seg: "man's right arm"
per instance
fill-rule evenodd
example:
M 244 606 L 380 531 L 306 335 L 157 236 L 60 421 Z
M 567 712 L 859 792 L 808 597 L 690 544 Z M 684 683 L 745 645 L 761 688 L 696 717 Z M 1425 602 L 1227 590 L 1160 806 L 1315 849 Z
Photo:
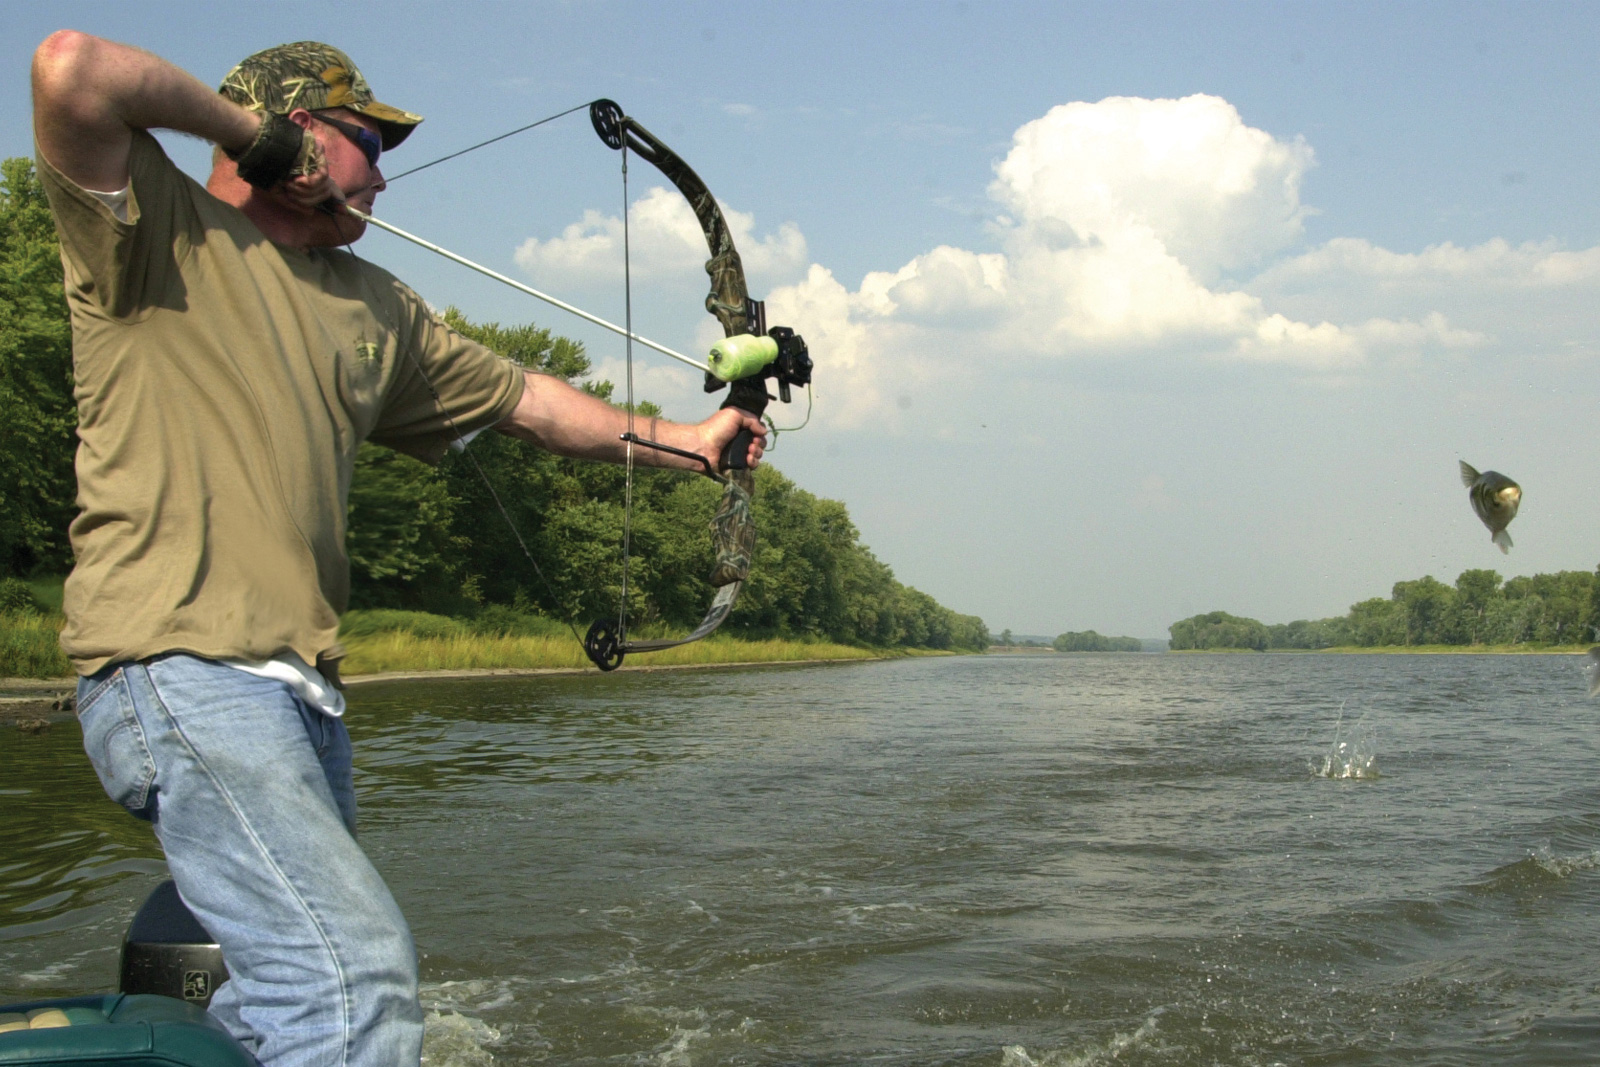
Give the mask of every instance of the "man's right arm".
M 130 182 L 129 159 L 134 129 L 164 128 L 191 134 L 236 151 L 250 146 L 260 126 L 260 116 L 233 103 L 182 70 L 151 53 L 65 29 L 49 36 L 35 51 L 32 68 L 34 133 L 41 152 L 60 172 L 82 188 L 110 192 L 124 188 Z

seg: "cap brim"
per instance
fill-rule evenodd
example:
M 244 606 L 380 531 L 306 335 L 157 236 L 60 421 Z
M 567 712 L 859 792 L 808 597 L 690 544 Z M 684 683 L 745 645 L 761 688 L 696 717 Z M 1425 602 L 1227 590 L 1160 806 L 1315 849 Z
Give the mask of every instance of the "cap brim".
M 370 118 L 379 124 L 383 148 L 388 151 L 401 144 L 418 124 L 423 121 L 423 117 L 374 100 L 364 105 L 356 106 L 346 103 L 341 106 Z

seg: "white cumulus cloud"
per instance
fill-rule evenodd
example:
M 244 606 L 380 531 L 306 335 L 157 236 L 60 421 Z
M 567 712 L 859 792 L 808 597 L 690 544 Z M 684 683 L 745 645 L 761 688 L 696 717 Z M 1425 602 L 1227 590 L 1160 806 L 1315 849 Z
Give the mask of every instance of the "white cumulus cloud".
M 1313 163 L 1313 151 L 1301 140 L 1285 143 L 1245 124 L 1234 107 L 1216 96 L 1196 95 L 1175 101 L 1120 97 L 1059 106 L 1015 132 L 1011 151 L 999 165 L 989 194 L 1015 217 L 1017 233 L 1029 243 L 1049 246 L 1060 243 L 1146 246 L 1163 250 L 1197 278 L 1212 283 L 1221 272 L 1247 266 L 1300 240 L 1306 211 L 1298 199 L 1302 178 Z
M 840 378 L 853 413 L 862 414 L 861 397 L 878 397 L 887 379 L 963 379 L 956 365 L 984 352 L 1056 361 L 1082 356 L 1124 358 L 1176 350 L 1234 359 L 1298 362 L 1312 368 L 1361 360 L 1363 339 L 1330 322 L 1292 320 L 1225 278 L 1300 243 L 1306 213 L 1298 192 L 1314 155 L 1302 141 L 1285 142 L 1246 125 L 1232 105 L 1214 96 L 1193 96 L 1180 100 L 1111 99 L 1062 105 L 1018 129 L 988 191 L 997 211 L 991 229 L 1000 250 L 980 252 L 942 245 L 894 270 L 874 271 L 851 294 L 830 273 L 817 271 L 768 298 L 812 334 L 823 331 L 849 349 L 812 345 L 828 375 Z M 797 317 L 800 308 L 844 321 Z
M 628 244 L 634 278 L 696 277 L 708 255 L 705 235 L 686 199 L 677 190 L 655 186 L 630 206 Z M 549 240 L 528 237 L 515 251 L 515 263 L 533 279 L 559 278 L 571 283 L 614 282 L 622 277 L 624 239 L 622 218 L 592 210 Z M 756 237 L 753 215 L 720 205 L 749 277 L 769 279 L 791 279 L 804 270 L 809 259 L 805 239 L 796 224 L 785 222 L 775 232 Z

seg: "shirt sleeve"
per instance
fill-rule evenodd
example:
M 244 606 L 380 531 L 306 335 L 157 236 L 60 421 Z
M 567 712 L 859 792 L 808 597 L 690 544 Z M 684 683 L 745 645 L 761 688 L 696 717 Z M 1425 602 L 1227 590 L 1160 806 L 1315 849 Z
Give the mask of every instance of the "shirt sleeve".
M 172 163 L 154 137 L 145 131 L 134 131 L 129 160 L 130 176 L 126 222 L 102 199 L 62 175 L 36 147 L 36 169 L 51 205 L 59 238 L 69 298 L 83 301 L 115 319 L 138 319 L 181 292 L 179 265 L 202 236 L 192 199 L 194 183 Z
M 398 286 L 410 329 L 401 342 L 405 350 L 370 440 L 430 463 L 437 463 L 454 440 L 496 424 L 511 414 L 522 395 L 525 377 L 520 366 L 450 328 L 410 289 Z

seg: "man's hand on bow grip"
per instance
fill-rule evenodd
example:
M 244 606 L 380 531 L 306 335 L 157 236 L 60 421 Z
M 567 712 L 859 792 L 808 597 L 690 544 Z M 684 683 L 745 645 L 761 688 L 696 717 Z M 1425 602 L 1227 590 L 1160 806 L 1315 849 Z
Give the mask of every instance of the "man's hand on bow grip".
M 715 467 L 723 469 L 721 460 L 724 450 L 739 432 L 748 431 L 751 435 L 751 442 L 747 456 L 747 465 L 751 468 L 758 466 L 764 451 L 767 429 L 761 420 L 737 408 L 730 407 L 720 409 L 699 425 L 699 429 L 705 444 L 699 451 L 710 459 Z

